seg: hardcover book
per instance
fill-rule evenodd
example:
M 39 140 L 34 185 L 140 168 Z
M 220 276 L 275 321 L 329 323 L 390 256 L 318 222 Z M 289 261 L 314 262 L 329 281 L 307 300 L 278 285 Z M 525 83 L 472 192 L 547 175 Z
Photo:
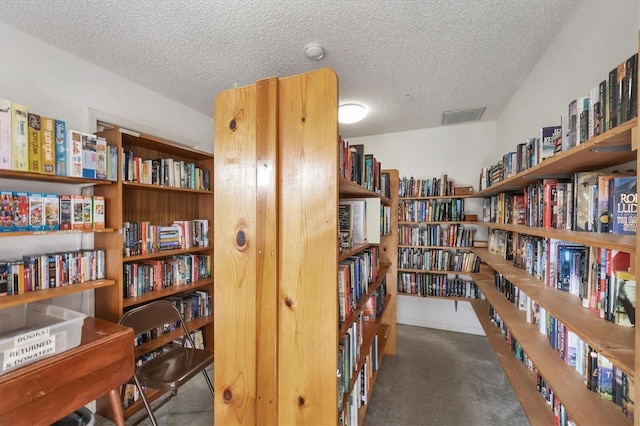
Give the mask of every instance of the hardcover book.
M 59 176 L 67 176 L 67 140 L 66 125 L 65 121 L 56 119 L 54 122 L 55 134 L 54 138 L 55 146 L 55 174 Z
M 102 196 L 93 196 L 92 200 L 93 204 L 93 229 L 105 229 L 105 198 Z
M 60 228 L 59 197 L 57 194 L 44 194 L 43 202 L 44 210 L 44 230 L 57 230 Z
M 92 196 L 88 195 L 82 196 L 83 214 L 83 229 L 92 229 L 93 225 L 93 207 Z
M 43 230 L 44 223 L 43 222 L 43 204 L 44 202 L 42 193 L 29 193 L 29 230 L 34 231 L 38 231 Z
M 82 133 L 74 130 L 69 130 L 68 132 L 66 152 L 67 176 L 72 177 L 82 177 L 83 167 Z
M 12 191 L 0 191 L 0 232 L 8 232 L 13 231 L 13 220 L 14 200 L 14 196 Z
M 92 179 L 96 179 L 97 159 L 97 137 L 91 134 L 83 133 L 81 134 L 82 146 L 82 177 Z
M 11 159 L 12 149 L 11 143 L 12 139 L 12 127 L 11 123 L 12 119 L 11 101 L 4 99 L 0 99 L 0 169 L 8 170 L 12 168 L 12 163 Z
M 72 216 L 71 195 L 60 195 L 59 200 L 60 217 L 59 221 L 60 221 L 59 229 L 64 230 L 71 229 Z
M 53 175 L 55 174 L 56 161 L 55 154 L 55 120 L 49 117 L 42 116 L 41 119 L 41 149 L 43 173 Z
M 620 325 L 630 327 L 635 326 L 636 291 L 636 279 L 634 274 L 626 271 L 615 271 L 615 283 L 616 287 L 614 317 L 614 323 Z
M 28 154 L 29 162 L 29 171 L 36 173 L 43 173 L 41 146 L 41 116 L 37 114 L 28 113 L 28 140 L 29 150 Z
M 595 199 L 597 187 L 599 172 L 580 172 L 575 174 L 573 179 L 574 207 L 574 213 L 575 217 L 574 228 L 575 231 L 589 231 L 593 232 L 596 228 L 595 215 Z
M 71 195 L 71 229 L 84 229 L 84 210 L 83 195 Z
M 610 232 L 614 234 L 634 235 L 636 233 L 637 221 L 637 176 L 627 176 L 625 177 L 618 177 L 614 178 L 609 181 L 609 201 L 611 208 L 611 221 Z
M 14 192 L 13 197 L 14 197 L 13 212 L 13 231 L 27 231 L 29 228 L 29 194 L 26 192 Z
M 29 171 L 29 159 L 28 136 L 28 123 L 27 121 L 28 115 L 26 106 L 13 102 L 11 107 L 12 115 L 12 137 L 11 141 L 12 147 L 12 169 L 18 171 Z
M 555 138 L 560 134 L 562 130 L 560 125 L 544 127 L 540 128 L 540 152 L 538 158 L 538 164 L 546 159 L 554 156 L 555 152 Z

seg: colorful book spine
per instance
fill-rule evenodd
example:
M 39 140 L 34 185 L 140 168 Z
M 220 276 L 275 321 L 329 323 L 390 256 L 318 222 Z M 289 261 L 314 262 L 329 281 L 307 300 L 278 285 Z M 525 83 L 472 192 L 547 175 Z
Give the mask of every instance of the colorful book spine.
M 96 137 L 96 168 L 95 175 L 96 179 L 100 179 L 103 180 L 107 178 L 107 148 L 106 139 L 102 137 Z
M 84 228 L 84 213 L 83 196 L 79 195 L 71 195 L 71 225 L 70 229 L 76 229 L 76 230 Z
M 29 227 L 29 194 L 26 192 L 14 192 L 13 219 L 13 231 L 27 231 Z
M 67 230 L 71 229 L 72 208 L 71 203 L 71 195 L 59 195 L 59 206 L 60 214 L 59 225 L 59 229 L 63 230 Z
M 43 173 L 53 175 L 55 174 L 55 168 L 56 164 L 55 157 L 55 120 L 49 117 L 42 116 L 41 119 L 41 149 Z
M 4 99 L 0 99 L 0 169 L 10 170 L 12 167 L 12 147 L 11 143 L 12 139 L 12 116 L 11 101 Z
M 29 171 L 29 159 L 28 136 L 28 115 L 26 106 L 14 102 L 12 105 L 12 137 L 11 141 L 12 147 L 12 169 L 18 171 Z
M 67 170 L 67 176 L 72 177 L 82 177 L 83 165 L 82 135 L 80 131 L 69 130 L 67 140 L 67 152 L 66 156 Z
M 58 230 L 60 227 L 60 209 L 59 196 L 56 194 L 43 194 L 44 218 L 44 230 Z
M 29 149 L 28 153 L 29 163 L 29 171 L 35 173 L 43 173 L 41 137 L 41 116 L 37 114 L 28 113 L 28 143 Z
M 93 196 L 92 201 L 92 205 L 93 215 L 92 213 L 93 221 L 93 229 L 105 229 L 105 198 L 102 196 Z
M 118 151 L 117 146 L 109 145 L 107 147 L 107 179 L 111 181 L 117 181 L 118 175 Z
M 43 230 L 43 194 L 39 193 L 29 193 L 29 230 L 34 231 L 38 231 Z
M 609 201 L 611 212 L 611 223 L 609 227 L 609 232 L 614 234 L 635 235 L 637 226 L 637 176 L 627 176 L 625 177 L 618 177 L 614 178 L 609 181 Z
M 0 191 L 0 232 L 9 232 L 13 231 L 13 220 L 14 198 L 12 191 Z
M 90 134 L 82 133 L 81 140 L 82 138 L 82 177 L 92 179 L 96 178 L 97 150 L 97 139 L 95 135 Z
M 55 129 L 55 174 L 59 176 L 67 176 L 67 155 L 66 151 L 67 147 L 67 140 L 66 125 L 65 121 L 56 119 L 54 123 Z

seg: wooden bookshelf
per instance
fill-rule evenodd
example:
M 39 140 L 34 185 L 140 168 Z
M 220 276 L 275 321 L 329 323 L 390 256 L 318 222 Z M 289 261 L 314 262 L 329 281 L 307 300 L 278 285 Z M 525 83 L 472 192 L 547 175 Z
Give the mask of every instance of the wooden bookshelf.
M 391 198 L 384 197 L 340 177 L 338 170 L 339 159 L 337 110 L 338 88 L 337 76 L 332 70 L 322 69 L 297 76 L 261 80 L 252 85 L 223 92 L 216 97 L 214 113 L 215 161 L 215 207 L 216 211 L 214 253 L 216 364 L 233 367 L 215 369 L 214 415 L 216 424 L 336 424 L 338 420 L 337 379 L 338 343 L 341 331 L 338 315 L 337 267 L 339 261 L 368 249 L 372 245 L 361 245 L 340 253 L 338 242 L 338 204 L 340 198 L 377 198 L 392 209 L 392 235 L 380 237 L 380 274 L 385 274 L 388 293 L 381 318 L 367 326 L 362 351 L 378 336 L 378 348 L 388 354 L 395 353 L 395 306 L 397 239 L 397 174 Z
M 633 420 L 626 417 L 621 407 L 588 389 L 581 374 L 567 364 L 549 344 L 547 336 L 540 333 L 538 326 L 527 323 L 524 312 L 497 290 L 494 276 L 483 269 L 481 273 L 471 275 L 485 296 L 488 303 L 495 311 L 528 356 L 537 371 L 550 386 L 572 420 L 577 424 L 640 424 L 637 411 Z M 639 329 L 616 325 L 601 318 L 595 312 L 583 307 L 579 297 L 547 285 L 498 255 L 490 253 L 487 248 L 473 248 L 474 252 L 493 270 L 501 274 L 598 353 L 610 360 L 614 366 L 634 380 L 639 380 L 635 372 L 640 366 L 640 357 L 635 349 L 640 338 Z M 640 132 L 637 117 L 632 119 L 566 151 L 545 160 L 541 163 L 474 194 L 475 197 L 488 197 L 503 193 L 521 192 L 528 185 L 548 177 L 569 178 L 576 172 L 593 171 L 634 162 L 637 166 L 639 158 Z M 582 245 L 626 252 L 630 254 L 632 271 L 640 272 L 640 260 L 636 252 L 640 239 L 640 235 L 619 235 L 554 229 L 477 221 L 477 225 L 510 232 L 560 240 Z M 543 409 L 542 399 L 529 377 L 518 361 L 503 362 L 503 358 L 515 359 L 508 345 L 505 346 L 490 324 L 488 308 L 479 301 L 472 303 L 492 345 L 498 354 L 506 374 L 514 386 L 514 390 L 532 424 L 550 424 L 550 419 L 533 417 Z M 636 386 L 630 398 L 637 403 L 640 399 L 640 389 Z M 636 306 L 640 297 L 636 293 Z
M 97 289 L 95 294 L 96 316 L 116 323 L 128 309 L 156 300 L 172 296 L 183 297 L 196 290 L 206 291 L 212 300 L 214 296 L 213 277 L 195 279 L 189 284 L 168 287 L 125 298 L 123 266 L 129 263 L 143 263 L 148 260 L 163 260 L 182 255 L 201 255 L 210 257 L 210 264 L 213 265 L 213 246 L 212 242 L 213 218 L 213 154 L 204 152 L 152 136 L 114 127 L 97 133 L 107 140 L 108 144 L 117 147 L 120 157 L 120 164 L 124 163 L 123 152 L 129 151 L 143 160 L 172 159 L 176 162 L 192 163 L 195 167 L 209 172 L 210 189 L 193 189 L 176 183 L 175 186 L 141 183 L 135 180 L 125 179 L 123 168 L 118 170 L 118 178 L 112 185 L 95 187 L 95 194 L 106 197 L 106 226 L 123 232 L 101 233 L 94 236 L 95 247 L 105 250 L 108 261 L 106 265 L 108 276 L 114 277 L 115 285 Z M 168 226 L 175 220 L 207 219 L 209 228 L 209 246 L 196 246 L 172 250 L 166 250 L 128 256 L 124 256 L 124 222 L 148 222 L 153 225 Z M 205 347 L 214 350 L 213 315 L 188 321 L 189 330 L 201 329 Z M 136 348 L 137 358 L 172 341 L 175 337 L 170 332 Z M 144 406 L 138 401 L 125 410 L 125 417 L 129 417 Z M 109 418 L 110 414 L 106 409 L 104 401 L 99 401 L 98 409 Z M 151 400 L 157 397 L 151 391 Z

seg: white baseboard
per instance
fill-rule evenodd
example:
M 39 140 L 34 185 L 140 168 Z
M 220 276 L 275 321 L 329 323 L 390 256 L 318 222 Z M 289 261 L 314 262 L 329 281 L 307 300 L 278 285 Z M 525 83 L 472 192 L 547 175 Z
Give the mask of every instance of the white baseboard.
M 402 324 L 444 330 L 463 333 L 477 335 L 486 336 L 484 331 L 480 326 L 480 328 L 462 325 L 460 324 L 454 324 L 430 321 L 421 319 L 403 318 L 398 316 L 396 320 L 398 324 Z

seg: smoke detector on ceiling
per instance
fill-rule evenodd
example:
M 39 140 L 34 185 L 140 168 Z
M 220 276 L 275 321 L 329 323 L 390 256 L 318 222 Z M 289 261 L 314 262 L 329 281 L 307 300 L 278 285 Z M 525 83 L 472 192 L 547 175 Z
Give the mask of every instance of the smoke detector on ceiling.
M 309 43 L 305 48 L 304 53 L 306 57 L 312 60 L 321 60 L 325 55 L 325 51 L 324 47 L 319 44 L 315 43 Z
M 471 121 L 479 121 L 481 118 L 486 108 L 487 107 L 480 107 L 476 108 L 472 108 L 449 111 L 443 113 L 442 121 L 442 125 L 456 124 Z

